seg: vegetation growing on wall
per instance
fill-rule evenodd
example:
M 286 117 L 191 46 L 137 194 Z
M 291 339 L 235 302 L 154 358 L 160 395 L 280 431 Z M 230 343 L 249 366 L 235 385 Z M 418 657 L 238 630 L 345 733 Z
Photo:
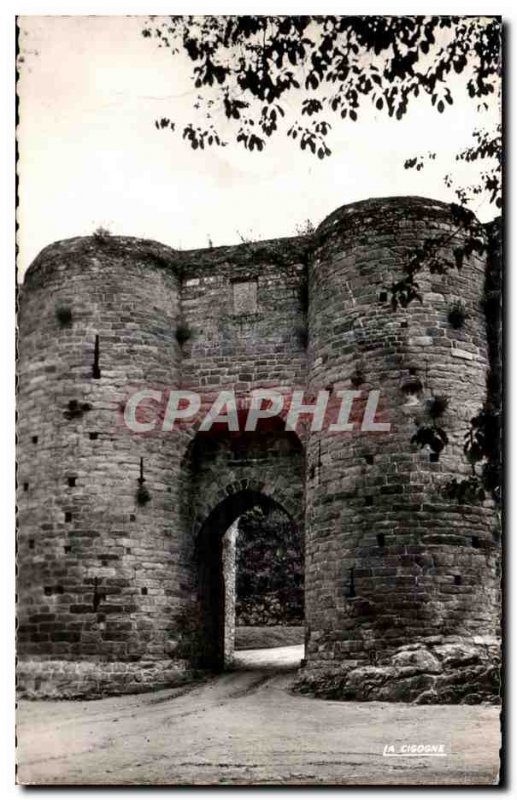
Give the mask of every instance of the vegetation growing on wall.
M 448 313 L 448 321 L 452 328 L 458 330 L 463 327 L 468 316 L 464 303 L 460 301 L 455 301 L 450 307 Z
M 489 354 L 489 368 L 487 378 L 487 395 L 485 405 L 471 420 L 469 428 L 465 434 L 464 451 L 471 468 L 472 474 L 469 478 L 461 480 L 453 479 L 447 486 L 447 491 L 450 498 L 460 502 L 483 501 L 488 494 L 501 503 L 502 477 L 502 402 L 503 398 L 502 377 L 502 237 L 501 220 L 496 220 L 491 227 L 488 249 L 488 264 L 482 304 L 486 320 Z
M 64 328 L 71 326 L 72 322 L 72 313 L 71 308 L 67 305 L 60 303 L 56 306 L 55 315 L 56 313 L 56 318 L 60 326 Z

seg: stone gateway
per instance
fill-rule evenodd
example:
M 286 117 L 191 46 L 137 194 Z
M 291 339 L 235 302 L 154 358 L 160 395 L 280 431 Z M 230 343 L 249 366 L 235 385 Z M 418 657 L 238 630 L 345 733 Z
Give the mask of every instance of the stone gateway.
M 305 549 L 305 660 L 297 680 L 298 689 L 329 697 L 421 702 L 476 702 L 498 695 L 497 645 L 500 625 L 500 540 L 497 508 L 490 497 L 474 502 L 452 500 L 445 494 L 446 483 L 473 474 L 462 447 L 470 422 L 486 402 L 489 347 L 483 301 L 488 259 L 485 252 L 471 252 L 461 265 L 438 273 L 425 268 L 418 278 L 421 300 L 393 308 L 387 287 L 400 278 L 405 263 L 430 236 L 438 236 L 449 259 L 465 235 L 448 205 L 421 198 L 374 199 L 337 209 L 309 236 L 192 251 L 177 251 L 151 241 L 100 234 L 57 242 L 43 250 L 28 270 L 19 295 L 18 378 L 18 679 L 20 691 L 28 697 L 87 697 L 166 686 L 188 679 L 196 669 L 224 668 L 228 596 L 223 577 L 223 537 L 239 517 L 254 508 L 282 510 L 290 520 Z M 338 432 L 327 428 L 298 434 L 273 423 L 253 431 L 200 430 L 195 423 L 170 431 L 131 432 L 122 423 L 127 398 L 140 389 L 199 392 L 209 403 L 225 388 L 243 396 L 258 388 L 285 389 L 379 391 L 389 430 Z M 446 398 L 440 423 L 448 441 L 440 452 L 410 443 L 432 398 Z M 450 325 L 450 307 L 455 303 L 464 307 L 464 325 Z

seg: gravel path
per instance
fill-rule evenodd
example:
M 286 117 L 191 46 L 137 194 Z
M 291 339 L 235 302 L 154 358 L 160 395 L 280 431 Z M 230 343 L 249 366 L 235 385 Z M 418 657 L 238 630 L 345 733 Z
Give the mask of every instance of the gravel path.
M 487 706 L 424 706 L 378 703 L 343 703 L 290 695 L 291 668 L 299 662 L 300 647 L 239 652 L 239 670 L 228 672 L 205 683 L 151 693 L 88 701 L 20 701 L 18 711 L 18 782 L 38 784 L 493 784 L 497 780 L 500 737 L 499 709 Z M 446 756 L 383 756 L 385 745 L 393 745 L 396 753 L 402 745 L 443 744 Z

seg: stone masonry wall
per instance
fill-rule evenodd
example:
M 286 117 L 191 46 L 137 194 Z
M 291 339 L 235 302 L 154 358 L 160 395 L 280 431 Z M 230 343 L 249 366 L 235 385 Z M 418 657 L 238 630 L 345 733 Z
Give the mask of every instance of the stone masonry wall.
M 445 498 L 445 485 L 452 477 L 472 474 L 462 449 L 469 422 L 485 403 L 488 362 L 486 331 L 482 310 L 485 260 L 473 254 L 461 270 L 449 269 L 445 275 L 425 273 L 418 276 L 423 301 L 393 311 L 385 290 L 400 274 L 400 267 L 428 237 L 447 237 L 447 254 L 463 239 L 447 206 L 413 199 L 406 202 L 372 201 L 341 209 L 323 223 L 310 274 L 309 382 L 316 387 L 382 389 L 383 407 L 377 419 L 391 422 L 390 433 L 349 433 L 346 441 L 328 433 L 310 435 L 307 452 L 306 559 L 306 624 L 308 628 L 308 666 L 315 671 L 338 667 L 342 674 L 364 665 L 378 665 L 407 643 L 438 641 L 436 637 L 493 636 L 498 630 L 500 611 L 498 579 L 499 540 L 494 502 L 462 506 Z M 448 444 L 438 457 L 409 443 L 419 424 L 431 424 L 427 405 L 434 395 L 446 398 L 448 407 L 437 423 L 447 432 Z M 455 300 L 465 303 L 466 317 L 464 328 L 454 330 L 448 321 L 448 309 Z
M 244 394 L 256 387 L 304 386 L 306 377 L 306 270 L 307 244 L 302 237 L 271 242 L 243 244 L 239 246 L 182 254 L 183 275 L 181 301 L 182 319 L 190 335 L 183 348 L 182 377 L 184 387 L 203 391 L 209 398 L 216 391 L 226 388 L 234 389 L 237 394 Z M 254 293 L 243 306 L 241 297 L 249 284 L 249 294 Z
M 179 310 L 178 282 L 174 273 L 162 266 L 168 249 L 132 240 L 98 241 L 94 238 L 73 240 L 47 248 L 30 269 L 23 287 L 19 314 L 18 487 L 18 655 L 30 657 L 119 661 L 165 658 L 172 614 L 181 601 L 179 585 L 182 579 L 181 539 L 176 516 L 179 457 L 170 440 L 133 436 L 120 425 L 121 408 L 131 385 L 147 384 L 171 387 L 178 385 L 179 347 L 174 336 Z M 141 459 L 153 502 L 140 507 L 136 500 Z M 99 336 L 99 374 L 94 374 L 95 336 Z M 61 322 L 66 309 L 72 316 Z
M 199 594 L 200 568 L 219 569 L 219 549 L 223 544 L 223 565 L 224 561 L 224 533 L 239 517 L 262 502 L 282 509 L 292 523 L 303 547 L 303 515 L 304 459 L 301 444 L 295 435 L 274 431 L 259 431 L 241 435 L 233 433 L 197 434 L 187 451 L 183 466 L 183 528 L 187 533 L 186 540 L 190 555 L 190 581 L 184 583 L 184 595 L 189 588 L 191 619 L 198 619 L 206 599 Z M 209 565 L 200 563 L 200 534 L 202 528 L 204 537 L 208 537 L 202 551 L 204 559 L 209 558 Z M 199 636 L 199 626 L 188 625 L 188 631 L 182 638 Z M 225 614 L 226 626 L 231 615 L 227 608 Z
M 382 670 L 369 681 L 368 698 L 400 699 L 417 697 L 388 671 L 405 664 L 404 647 L 420 648 L 417 676 L 426 670 L 428 647 L 471 646 L 470 670 L 493 658 L 500 614 L 498 517 L 492 500 L 461 505 L 444 497 L 445 482 L 471 474 L 461 447 L 470 419 L 484 404 L 489 363 L 483 300 L 486 257 L 474 254 L 444 275 L 419 275 L 423 301 L 393 312 L 386 289 L 425 237 L 446 235 L 444 250 L 449 256 L 462 237 L 447 205 L 418 198 L 391 198 L 345 206 L 326 219 L 314 236 L 180 253 L 156 243 L 125 237 L 95 236 L 59 242 L 46 248 L 30 267 L 20 292 L 18 380 L 18 644 L 20 689 L 33 696 L 87 696 L 93 692 L 132 690 L 141 665 L 145 687 L 181 681 L 190 673 L 179 630 L 197 598 L 195 544 L 205 520 L 233 492 L 268 498 L 285 509 L 305 532 L 306 667 L 300 681 L 315 691 L 338 672 L 345 696 L 360 696 L 353 670 Z M 243 437 L 213 459 L 202 443 L 203 466 L 191 462 L 198 424 L 174 434 L 133 434 L 120 421 L 129 393 L 142 387 L 159 389 L 187 388 L 202 391 L 205 406 L 224 387 L 244 396 L 256 387 L 381 390 L 380 418 L 391 422 L 391 433 L 310 433 L 294 460 L 274 458 L 284 435 L 272 430 L 268 459 L 253 462 L 253 446 Z M 427 402 L 434 395 L 446 396 L 449 405 L 439 421 L 449 441 L 437 460 L 409 443 L 419 424 L 428 423 Z M 466 325 L 454 330 L 448 322 L 448 309 L 456 299 L 466 304 Z M 138 503 L 139 477 L 149 495 Z

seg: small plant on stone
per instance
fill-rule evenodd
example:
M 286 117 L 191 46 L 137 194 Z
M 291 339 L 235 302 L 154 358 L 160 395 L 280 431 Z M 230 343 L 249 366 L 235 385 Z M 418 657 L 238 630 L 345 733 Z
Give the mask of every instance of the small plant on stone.
M 91 410 L 91 405 L 88 403 L 81 403 L 77 400 L 69 400 L 69 402 L 66 409 L 63 414 L 64 418 L 69 420 L 81 418 L 83 414 Z
M 310 236 L 314 234 L 316 230 L 316 228 L 312 221 L 308 217 L 303 223 L 296 225 L 295 229 L 296 235 L 301 236 Z
M 242 231 L 237 230 L 237 234 L 242 244 L 250 245 L 257 242 L 257 237 L 253 233 L 253 231 L 250 231 L 249 234 L 244 234 L 240 232 Z
M 448 442 L 448 438 L 446 432 L 440 427 L 421 424 L 418 428 L 416 432 L 411 439 L 411 444 L 415 444 L 421 449 L 428 445 L 432 453 L 439 454 Z
M 59 324 L 62 328 L 70 327 L 72 323 L 72 312 L 70 307 L 63 304 L 57 304 L 55 311 L 56 318 Z
M 365 376 L 364 372 L 360 367 L 356 367 L 353 372 L 350 379 L 351 383 L 354 388 L 360 387 L 365 381 Z
M 443 449 L 448 443 L 448 438 L 444 429 L 436 425 L 436 420 L 443 416 L 448 406 L 448 399 L 442 395 L 434 395 L 426 401 L 426 412 L 430 420 L 430 424 L 423 423 L 419 425 L 416 432 L 411 439 L 411 444 L 415 444 L 421 449 L 428 445 L 436 460 Z
M 142 482 L 140 484 L 136 493 L 136 501 L 139 506 L 144 506 L 151 500 L 151 496 L 149 491 Z
M 431 419 L 436 419 L 440 418 L 444 414 L 448 407 L 448 399 L 443 395 L 434 395 L 427 401 L 426 408 L 427 412 Z
M 185 323 L 180 323 L 176 329 L 175 336 L 178 343 L 180 347 L 188 341 L 192 336 L 192 332 L 190 328 Z
M 456 301 L 450 307 L 448 313 L 448 322 L 453 329 L 460 329 L 464 327 L 465 321 L 468 316 L 464 302 Z
M 96 242 L 100 244 L 103 244 L 107 242 L 111 236 L 111 232 L 107 229 L 102 226 L 100 226 L 94 231 L 93 236 Z
M 473 476 L 472 477 L 460 480 L 454 479 L 447 484 L 445 488 L 446 494 L 448 498 L 461 504 L 466 503 L 475 503 L 477 500 L 481 502 L 485 500 L 486 494 L 485 490 L 477 477 Z

